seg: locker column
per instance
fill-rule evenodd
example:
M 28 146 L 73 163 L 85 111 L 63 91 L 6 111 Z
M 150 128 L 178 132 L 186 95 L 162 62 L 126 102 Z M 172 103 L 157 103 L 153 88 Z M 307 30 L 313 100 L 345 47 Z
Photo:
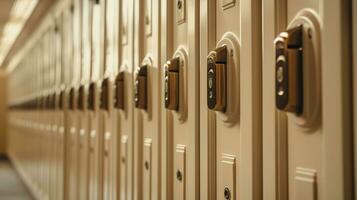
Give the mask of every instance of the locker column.
M 114 95 L 116 119 L 117 124 L 114 130 L 117 130 L 119 146 L 120 148 L 117 152 L 119 153 L 118 162 L 118 169 L 120 170 L 118 173 L 119 180 L 118 181 L 118 191 L 120 200 L 134 199 L 134 139 L 136 139 L 136 135 L 134 133 L 134 83 L 134 48 L 134 1 L 130 0 L 123 0 L 119 2 L 119 15 L 118 40 L 114 40 L 118 45 L 118 57 L 114 56 L 119 60 L 114 59 L 114 63 L 118 63 L 119 69 L 115 79 L 115 90 Z
M 162 1 L 161 24 L 162 51 L 161 86 L 161 106 L 163 110 L 162 115 L 162 167 L 163 171 L 162 176 L 163 199 L 171 199 L 178 200 L 189 199 L 191 200 L 200 198 L 199 180 L 200 175 L 199 162 L 199 127 L 199 68 L 199 6 L 199 1 L 177 0 L 173 1 Z

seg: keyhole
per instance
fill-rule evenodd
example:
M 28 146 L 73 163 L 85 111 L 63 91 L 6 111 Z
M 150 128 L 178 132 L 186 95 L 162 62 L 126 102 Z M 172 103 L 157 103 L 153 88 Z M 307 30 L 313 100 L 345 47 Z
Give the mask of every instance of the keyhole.
M 183 176 L 182 178 L 182 172 L 179 170 L 177 170 L 176 175 L 177 180 L 182 181 Z
M 178 0 L 177 5 L 178 9 L 182 9 L 182 0 Z
M 231 198 L 231 193 L 229 188 L 227 187 L 225 187 L 224 190 L 224 199 L 226 200 L 230 200 Z
M 125 157 L 122 157 L 121 161 L 124 165 L 125 161 Z
M 145 169 L 148 170 L 149 169 L 149 165 L 148 161 L 145 161 L 145 165 L 144 163 L 145 167 Z

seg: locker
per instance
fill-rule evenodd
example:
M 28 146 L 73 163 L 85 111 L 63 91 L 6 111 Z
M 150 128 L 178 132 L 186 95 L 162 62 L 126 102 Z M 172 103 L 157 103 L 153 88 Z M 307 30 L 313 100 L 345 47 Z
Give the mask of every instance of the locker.
M 205 141 L 201 149 L 202 154 L 201 165 L 201 182 L 206 184 L 202 184 L 201 191 L 202 198 L 213 199 L 261 199 L 261 193 L 261 157 L 260 153 L 261 129 L 261 87 L 261 50 L 260 43 L 261 31 L 260 15 L 261 17 L 260 1 L 255 1 L 238 3 L 234 1 L 206 1 L 201 4 L 208 16 L 201 16 L 201 40 L 206 42 L 201 44 L 201 69 L 200 80 L 201 102 L 201 140 Z
M 116 104 L 114 111 L 116 118 L 116 124 L 114 128 L 117 134 L 118 150 L 117 148 L 118 178 L 118 183 L 117 187 L 118 195 L 118 199 L 123 200 L 130 200 L 134 198 L 134 139 L 136 139 L 136 135 L 134 133 L 134 100 L 134 89 L 133 85 L 134 79 L 134 57 L 133 53 L 134 49 L 134 1 L 127 0 L 119 1 L 119 16 L 118 39 L 116 42 L 118 43 L 118 52 L 114 55 L 118 55 L 117 60 L 114 56 L 114 63 L 118 63 L 119 69 L 115 79 L 116 80 L 115 89 L 115 95 L 114 100 Z
M 350 98 L 348 74 L 351 70 L 349 61 L 350 51 L 346 46 L 350 28 L 347 24 L 348 19 L 347 12 L 339 12 L 347 9 L 348 2 L 312 1 L 295 2 L 297 1 L 279 1 L 275 5 L 270 2 L 263 2 L 263 9 L 263 63 L 263 161 L 264 187 L 263 198 L 269 199 L 351 199 L 351 178 L 336 175 L 342 173 L 351 173 L 351 160 L 338 159 L 341 155 L 350 156 L 350 132 L 351 122 L 349 117 Z M 346 22 L 338 23 L 339 19 L 346 19 Z M 336 8 L 340 8 L 338 12 L 331 12 Z M 338 93 L 338 97 L 330 99 Z
M 117 32 L 119 23 L 118 22 L 118 16 L 115 11 L 120 7 L 118 1 L 106 0 L 104 7 L 105 12 L 104 17 L 105 34 L 104 59 L 104 78 L 101 83 L 100 106 L 102 118 L 102 125 L 101 130 L 103 134 L 103 186 L 103 199 L 117 199 L 117 185 L 118 179 L 117 175 L 118 169 L 117 165 L 118 151 L 118 142 L 116 128 L 116 116 L 114 110 L 114 97 L 115 79 L 115 75 L 117 72 L 117 59 L 114 58 L 117 54 L 118 43 L 116 42 L 118 37 Z
M 80 124 L 78 123 L 80 115 L 79 116 L 78 101 L 79 96 L 78 92 L 81 76 L 81 31 L 81 25 L 80 21 L 81 9 L 80 1 L 77 0 L 70 3 L 66 13 L 66 21 L 68 30 L 67 34 L 69 38 L 69 48 L 68 53 L 70 54 L 67 58 L 72 69 L 71 72 L 71 78 L 69 87 L 68 100 L 68 118 L 67 116 L 68 124 L 68 134 L 66 148 L 68 158 L 67 156 L 66 162 L 68 162 L 66 171 L 68 170 L 67 174 L 68 176 L 66 184 L 67 189 L 65 194 L 67 199 L 78 199 L 78 195 L 79 165 L 78 161 L 79 159 L 79 138 Z
M 103 143 L 103 132 L 102 126 L 103 120 L 100 109 L 100 92 L 101 82 L 103 77 L 104 55 L 104 22 L 105 0 L 96 0 L 91 2 L 91 12 L 90 27 L 92 48 L 91 49 L 91 81 L 89 86 L 88 97 L 89 121 L 89 192 L 89 199 L 102 199 L 103 197 Z
M 91 1 L 81 0 L 82 6 L 82 20 L 81 24 L 82 28 L 82 41 L 81 45 L 82 49 L 81 54 L 82 57 L 81 62 L 81 83 L 78 89 L 78 109 L 80 110 L 79 123 L 80 128 L 78 141 L 79 145 L 78 156 L 79 156 L 78 163 L 78 167 L 79 171 L 78 176 L 78 199 L 89 199 L 89 135 L 90 131 L 89 127 L 88 92 L 89 85 L 90 81 L 91 69 L 91 28 L 90 24 L 91 16 L 90 11 L 91 5 Z
M 134 199 L 143 199 L 147 200 L 156 199 L 161 199 L 160 195 L 161 191 L 160 176 L 161 176 L 160 163 L 161 156 L 160 153 L 160 133 L 160 88 L 160 36 L 159 21 L 160 1 L 156 0 L 146 0 L 144 1 L 135 1 L 135 29 L 139 31 L 135 33 L 134 66 L 133 72 L 134 94 L 132 101 L 134 101 L 134 116 L 135 151 L 137 152 L 134 157 L 135 174 L 134 186 L 135 190 L 134 195 Z
M 63 169 L 64 171 L 63 164 L 64 166 L 63 157 L 63 150 L 64 152 L 63 145 L 64 134 L 63 117 L 63 93 L 61 92 L 62 80 L 62 39 L 62 32 L 61 21 L 60 16 L 57 16 L 55 23 L 55 47 L 54 45 L 55 52 L 55 66 L 56 70 L 55 75 L 56 76 L 55 81 L 56 81 L 55 88 L 56 99 L 55 100 L 55 107 L 54 120 L 56 123 L 57 128 L 55 134 L 56 143 L 55 144 L 55 156 L 56 160 L 55 164 L 56 168 L 55 167 L 56 173 L 56 188 L 55 199 L 63 199 Z
M 195 1 L 177 0 L 178 1 L 162 1 L 161 22 L 161 53 L 162 57 L 161 62 L 161 91 L 161 95 L 162 123 L 162 148 L 161 157 L 162 161 L 161 165 L 162 169 L 162 195 L 163 199 L 200 199 L 200 174 L 200 164 L 199 147 L 200 141 L 199 112 L 200 108 L 199 95 L 199 39 L 199 1 Z M 172 108 L 168 106 L 166 110 L 165 103 L 177 101 L 177 106 Z M 178 66 L 176 72 L 170 71 L 171 66 L 178 61 Z M 169 91 L 168 85 L 176 85 L 177 91 Z M 170 93 L 176 93 L 176 100 L 174 96 L 169 96 Z M 170 82 L 170 74 L 172 78 Z

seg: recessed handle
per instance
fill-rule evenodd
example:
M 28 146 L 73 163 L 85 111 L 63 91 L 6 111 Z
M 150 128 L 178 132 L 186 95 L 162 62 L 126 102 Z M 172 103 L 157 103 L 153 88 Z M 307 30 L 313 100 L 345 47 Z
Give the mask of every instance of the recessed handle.
M 222 46 L 209 53 L 207 60 L 207 100 L 208 108 L 212 110 L 218 111 L 225 112 L 226 108 L 226 104 L 227 76 L 226 72 L 227 58 L 227 46 Z
M 136 78 L 135 83 L 134 99 L 135 103 L 135 107 L 137 108 L 146 110 L 147 106 L 147 65 L 142 65 L 144 66 L 139 67 Z
M 115 92 L 114 103 L 114 107 L 118 109 L 124 109 L 124 72 L 120 72 L 117 76 L 115 80 Z
M 100 98 L 100 109 L 107 110 L 109 110 L 109 78 L 107 78 L 103 80 L 101 85 Z
M 301 114 L 303 107 L 303 77 L 302 73 L 303 67 L 303 26 L 301 25 L 290 29 L 285 32 L 280 33 L 278 37 L 275 39 L 276 59 L 276 69 L 275 67 L 276 76 L 275 80 L 276 86 L 276 107 L 280 110 L 287 112 L 291 112 L 297 114 Z
M 165 104 L 165 108 L 172 110 L 178 110 L 179 104 L 179 73 L 180 59 L 181 58 L 177 57 L 167 61 L 167 62 L 164 67 L 165 71 L 165 78 L 164 76 L 165 81 L 164 98 Z

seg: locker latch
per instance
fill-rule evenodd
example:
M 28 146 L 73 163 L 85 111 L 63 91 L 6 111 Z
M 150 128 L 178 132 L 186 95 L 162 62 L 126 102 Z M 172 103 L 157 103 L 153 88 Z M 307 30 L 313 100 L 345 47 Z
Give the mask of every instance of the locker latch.
M 109 101 L 108 103 L 109 99 L 109 78 L 107 78 L 103 80 L 101 85 L 100 98 L 100 108 L 105 110 L 109 110 Z
M 90 110 L 94 110 L 95 108 L 95 91 L 96 85 L 93 81 L 92 84 L 91 82 L 89 86 L 88 99 L 88 109 Z
M 120 72 L 117 76 L 115 80 L 115 92 L 114 103 L 114 107 L 118 109 L 124 109 L 124 72 Z
M 56 95 L 55 91 L 52 95 L 51 93 L 51 98 L 50 105 L 51 103 L 50 107 L 52 110 L 56 109 Z
M 77 105 L 79 110 L 83 111 L 85 107 L 84 106 L 85 86 L 83 85 L 81 85 L 78 90 L 78 92 Z
M 146 111 L 147 105 L 147 65 L 142 65 L 144 66 L 139 67 L 136 78 L 135 83 L 135 89 L 134 93 L 135 97 L 134 96 L 135 106 L 136 108 L 145 109 Z
M 179 102 L 179 73 L 180 59 L 181 58 L 177 57 L 167 61 L 168 62 L 164 65 L 165 75 L 164 79 L 165 81 L 164 96 L 165 104 L 165 108 L 172 110 L 178 110 Z
M 226 79 L 227 73 L 226 75 L 227 55 L 227 46 L 222 46 L 209 53 L 207 60 L 207 98 L 208 108 L 212 110 L 218 111 L 225 112 L 226 106 L 226 88 L 227 83 Z
M 69 110 L 74 110 L 75 108 L 75 89 L 73 86 L 70 90 L 69 95 L 69 101 L 68 106 L 69 104 Z
M 64 108 L 64 95 L 65 91 L 63 90 L 61 90 L 59 96 L 59 107 L 62 111 Z M 42 99 L 40 104 L 41 106 L 42 104 Z
M 298 114 L 301 114 L 303 106 L 303 80 L 302 75 L 303 71 L 303 26 L 302 25 L 290 29 L 285 32 L 280 33 L 275 40 L 276 56 L 276 69 L 275 67 L 276 77 L 275 81 L 276 83 L 276 105 L 279 110 L 281 110 Z

